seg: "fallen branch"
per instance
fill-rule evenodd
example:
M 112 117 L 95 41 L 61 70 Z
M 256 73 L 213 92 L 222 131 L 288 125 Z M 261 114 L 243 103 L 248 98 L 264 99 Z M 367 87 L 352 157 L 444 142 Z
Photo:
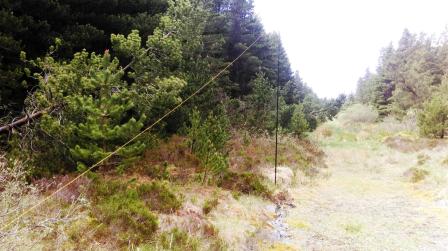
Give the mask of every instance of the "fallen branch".
M 43 111 L 38 111 L 31 114 L 32 115 L 27 114 L 23 117 L 17 120 L 3 126 L 0 126 L 0 134 L 3 133 L 11 131 L 14 127 L 20 126 L 24 124 L 25 124 L 31 120 L 38 118 L 44 114 L 47 110 L 41 110 Z

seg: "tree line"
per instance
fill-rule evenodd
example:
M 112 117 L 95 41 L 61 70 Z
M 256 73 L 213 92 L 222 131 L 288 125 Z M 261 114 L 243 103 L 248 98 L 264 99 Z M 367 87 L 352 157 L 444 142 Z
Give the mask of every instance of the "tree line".
M 411 111 L 418 111 L 418 124 L 422 135 L 427 136 L 444 138 L 448 125 L 448 67 L 448 40 L 445 33 L 438 38 L 431 37 L 425 34 L 414 34 L 405 28 L 396 48 L 391 44 L 382 50 L 377 71 L 373 73 L 367 70 L 365 75 L 359 79 L 355 97 L 357 101 L 374 106 L 379 112 L 381 116 L 393 115 L 401 118 Z

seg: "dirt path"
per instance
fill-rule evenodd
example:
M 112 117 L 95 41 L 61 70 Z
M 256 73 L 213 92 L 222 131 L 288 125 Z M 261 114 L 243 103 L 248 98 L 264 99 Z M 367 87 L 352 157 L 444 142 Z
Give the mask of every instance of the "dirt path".
M 282 228 L 287 229 L 285 236 L 263 246 L 261 250 L 448 250 L 448 208 L 446 204 L 438 203 L 433 192 L 425 190 L 410 181 L 404 174 L 416 161 L 416 153 L 405 154 L 381 145 L 373 144 L 353 144 L 348 146 L 344 145 L 328 146 L 324 147 L 327 157 L 329 177 L 321 180 L 312 186 L 299 186 L 289 191 L 294 199 L 295 208 L 288 208 L 286 216 L 282 216 Z M 436 151 L 443 151 L 448 154 L 446 149 L 441 148 Z

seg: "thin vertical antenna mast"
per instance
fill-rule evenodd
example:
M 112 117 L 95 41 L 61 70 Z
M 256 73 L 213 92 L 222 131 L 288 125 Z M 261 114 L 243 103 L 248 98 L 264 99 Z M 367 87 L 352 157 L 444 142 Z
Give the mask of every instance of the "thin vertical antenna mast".
M 278 136 L 279 110 L 279 89 L 280 75 L 279 77 L 280 65 L 279 61 L 280 55 L 280 41 L 278 41 L 277 48 L 277 76 L 276 105 L 276 120 L 275 139 L 275 165 L 274 176 L 274 180 L 275 186 L 277 183 L 277 168 L 278 150 Z

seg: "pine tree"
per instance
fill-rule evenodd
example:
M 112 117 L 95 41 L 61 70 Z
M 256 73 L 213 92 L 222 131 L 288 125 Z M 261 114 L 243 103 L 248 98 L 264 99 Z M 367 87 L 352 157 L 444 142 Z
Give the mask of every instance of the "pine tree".
M 295 106 L 294 104 L 294 109 L 291 120 L 290 125 L 290 130 L 297 136 L 303 136 L 304 132 L 308 131 L 309 127 L 308 123 L 305 117 L 303 106 L 302 104 L 296 104 Z
M 161 24 L 146 41 L 147 47 L 142 47 L 142 42 L 138 31 L 134 30 L 126 37 L 120 34 L 111 36 L 113 48 L 117 55 L 131 62 L 126 66 L 120 66 L 117 58 L 112 59 L 108 49 L 101 55 L 86 52 L 76 53 L 70 62 L 59 62 L 50 56 L 35 61 L 35 67 L 42 70 L 42 74 L 35 74 L 39 81 L 39 89 L 30 99 L 30 104 L 37 104 L 39 110 L 50 110 L 51 112 L 43 117 L 40 126 L 45 135 L 42 140 L 55 142 L 54 148 L 65 148 L 69 156 L 55 156 L 55 159 L 66 159 L 77 164 L 78 169 L 83 169 L 106 156 L 140 132 L 144 126 L 154 121 L 181 100 L 180 93 L 185 84 L 181 77 L 178 65 L 182 58 L 180 37 L 168 35 L 180 27 L 180 22 L 170 13 L 161 18 Z M 107 164 L 120 167 L 131 161 L 144 150 L 148 142 L 141 139 L 132 142 L 118 152 Z
M 192 151 L 198 158 L 203 169 L 203 175 L 202 179 L 203 183 L 207 182 L 210 175 L 214 177 L 222 177 L 227 170 L 228 166 L 227 154 L 225 153 L 225 149 L 229 136 L 227 130 L 228 122 L 224 115 L 216 116 L 211 113 L 203 120 L 198 110 L 194 110 L 190 115 L 190 123 L 191 125 L 188 129 L 189 143 Z
M 35 98 L 40 106 L 46 107 L 51 106 L 61 110 L 57 113 L 50 113 L 43 116 L 40 123 L 40 127 L 44 133 L 64 143 L 55 147 L 67 147 L 70 154 L 69 158 L 76 163 L 78 169 L 82 170 L 102 159 L 139 132 L 146 122 L 146 116 L 136 110 L 135 98 L 137 94 L 134 89 L 128 87 L 128 83 L 122 80 L 123 74 L 116 59 L 112 59 L 107 50 L 103 55 L 91 54 L 84 52 L 76 53 L 70 62 L 61 64 L 56 62 L 50 57 L 38 62 L 43 69 L 53 71 L 43 76 L 39 75 L 40 90 L 35 94 Z M 128 160 L 138 155 L 145 147 L 147 143 L 139 140 L 128 145 L 116 155 L 115 159 L 105 163 L 105 164 L 120 160 Z
M 36 0 L 30 1 L 17 0 L 13 1 L 0 1 L 0 118 L 9 113 L 14 116 L 22 111 L 27 92 L 33 92 L 38 84 L 32 77 L 27 77 L 24 71 L 25 66 L 20 59 L 20 51 L 25 51 L 29 58 L 43 57 L 54 40 L 59 37 L 63 42 L 60 49 L 52 55 L 57 60 L 71 58 L 74 53 L 85 49 L 92 52 L 101 53 L 107 48 L 111 48 L 109 38 L 112 33 L 128 34 L 132 29 L 138 29 L 144 38 L 151 35 L 158 24 L 161 14 L 167 10 L 168 5 L 166 0 L 150 0 L 140 1 L 128 0 L 118 1 L 100 0 L 96 1 L 50 0 Z M 30 71 L 39 70 L 30 67 Z
M 272 113 L 275 108 L 274 97 L 274 91 L 264 74 L 260 73 L 251 83 L 252 93 L 245 98 L 248 108 L 246 119 L 250 128 L 251 127 L 260 130 L 272 129 L 274 124 Z

